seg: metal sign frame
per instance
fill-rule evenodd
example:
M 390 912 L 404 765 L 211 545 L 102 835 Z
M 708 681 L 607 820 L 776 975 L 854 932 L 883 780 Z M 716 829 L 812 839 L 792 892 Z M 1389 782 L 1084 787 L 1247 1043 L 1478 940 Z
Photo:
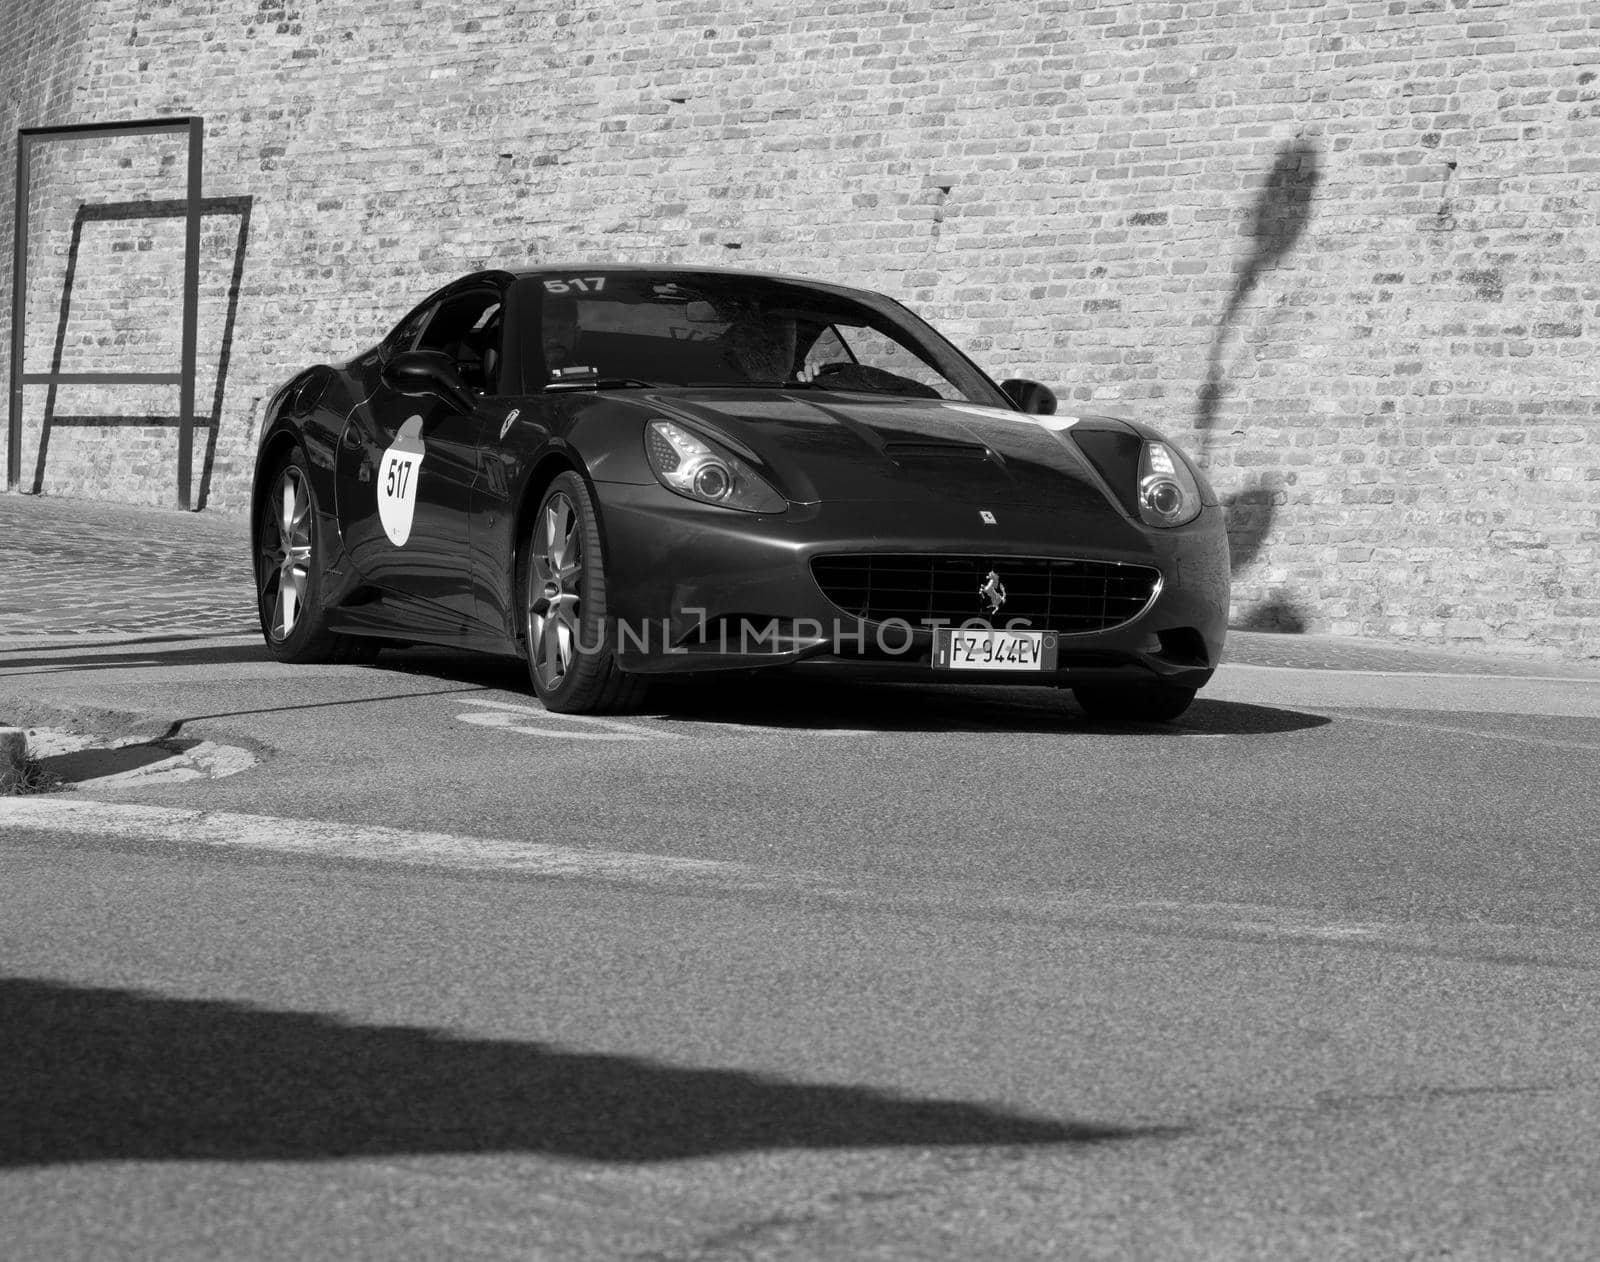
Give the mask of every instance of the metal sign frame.
M 203 117 L 182 116 L 168 119 L 18 129 L 17 138 L 17 167 L 13 245 L 12 343 L 8 441 L 7 490 L 15 490 L 20 482 L 24 386 L 32 385 L 92 384 L 97 385 L 147 384 L 180 386 L 177 506 L 186 512 L 191 506 L 194 416 L 198 331 L 198 294 L 202 205 Z M 52 142 L 172 133 L 187 132 L 187 186 L 185 200 L 186 237 L 183 298 L 181 366 L 178 373 L 29 373 L 25 371 L 27 255 L 31 166 L 33 146 Z

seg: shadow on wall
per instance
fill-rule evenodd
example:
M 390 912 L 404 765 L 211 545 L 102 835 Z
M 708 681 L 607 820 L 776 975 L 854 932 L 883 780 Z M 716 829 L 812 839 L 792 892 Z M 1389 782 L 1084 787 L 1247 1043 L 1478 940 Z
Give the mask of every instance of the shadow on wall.
M 1134 1129 L 1024 1116 L 979 1104 L 902 1096 L 858 1086 L 795 1083 L 741 1071 L 671 1066 L 637 1058 L 567 1050 L 537 1042 L 457 1037 L 425 1029 L 350 1023 L 326 1016 L 13 978 L 0 980 L 0 1061 L 7 1069 L 0 1101 L 0 1168 L 116 1160 L 324 1160 L 366 1155 L 522 1152 L 618 1163 L 674 1160 L 753 1150 L 965 1145 L 1075 1145 L 1176 1132 L 1164 1128 Z
M 204 509 L 208 500 L 246 252 L 253 196 L 202 198 L 202 216 L 236 215 L 238 226 L 211 407 L 208 413 L 196 408 L 195 428 L 206 432 L 205 448 L 200 463 L 200 482 L 192 501 L 196 510 Z M 188 205 L 182 200 L 81 204 L 74 218 L 50 372 L 60 373 L 75 286 L 83 230 L 85 223 L 185 217 Z M 176 415 L 56 415 L 57 385 L 51 384 L 48 388 L 32 491 L 42 493 L 52 429 L 59 427 L 160 427 L 178 429 L 182 419 Z
M 1249 253 L 1236 272 L 1233 289 L 1216 327 L 1208 356 L 1206 377 L 1198 398 L 1195 426 L 1201 433 L 1201 460 L 1210 456 L 1227 386 L 1222 362 L 1225 346 L 1242 309 L 1266 272 L 1279 264 L 1296 245 L 1309 221 L 1320 174 L 1317 147 L 1299 138 L 1280 149 L 1272 169 L 1255 200 L 1245 229 L 1250 241 Z M 1274 522 L 1276 508 L 1286 501 L 1286 493 L 1280 476 L 1265 473 L 1248 479 L 1246 485 L 1224 498 L 1233 570 L 1235 575 L 1255 560 Z M 1241 624 L 1252 629 L 1302 631 L 1306 621 L 1290 600 L 1279 594 L 1248 612 Z

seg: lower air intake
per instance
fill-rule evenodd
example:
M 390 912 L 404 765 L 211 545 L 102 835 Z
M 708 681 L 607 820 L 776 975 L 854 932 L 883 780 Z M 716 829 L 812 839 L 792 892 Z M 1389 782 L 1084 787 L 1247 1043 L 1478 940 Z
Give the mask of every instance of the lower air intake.
M 1153 567 L 1092 560 L 902 554 L 823 555 L 812 560 L 813 576 L 828 599 L 846 613 L 874 623 L 900 619 L 914 626 L 934 620 L 957 625 L 970 619 L 984 619 L 996 626 L 1023 619 L 1030 628 L 1071 634 L 1106 630 L 1130 621 L 1146 608 L 1160 587 L 1160 572 Z M 989 608 L 998 590 L 989 580 L 993 573 L 1005 595 L 998 612 Z

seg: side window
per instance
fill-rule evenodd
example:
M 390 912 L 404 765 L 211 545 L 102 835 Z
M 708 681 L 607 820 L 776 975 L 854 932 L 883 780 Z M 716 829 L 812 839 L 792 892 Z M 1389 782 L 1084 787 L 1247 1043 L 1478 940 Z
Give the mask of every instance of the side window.
M 422 333 L 416 348 L 441 351 L 451 356 L 465 384 L 475 390 L 491 393 L 497 388 L 500 357 L 501 295 L 495 290 L 473 290 L 445 299 L 437 308 Z
M 385 358 L 414 347 L 417 337 L 423 326 L 435 309 L 436 304 L 430 300 L 419 307 L 407 316 L 384 340 L 382 347 Z

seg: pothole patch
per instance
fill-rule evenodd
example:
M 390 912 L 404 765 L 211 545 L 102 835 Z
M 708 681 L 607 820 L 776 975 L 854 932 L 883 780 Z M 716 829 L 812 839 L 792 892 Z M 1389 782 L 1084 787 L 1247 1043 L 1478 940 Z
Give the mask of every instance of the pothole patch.
M 229 776 L 255 767 L 258 757 L 242 748 L 209 741 L 177 737 L 151 739 L 135 736 L 113 739 L 49 729 L 30 729 L 27 733 L 30 754 L 46 781 L 61 789 L 139 787 L 174 784 Z

